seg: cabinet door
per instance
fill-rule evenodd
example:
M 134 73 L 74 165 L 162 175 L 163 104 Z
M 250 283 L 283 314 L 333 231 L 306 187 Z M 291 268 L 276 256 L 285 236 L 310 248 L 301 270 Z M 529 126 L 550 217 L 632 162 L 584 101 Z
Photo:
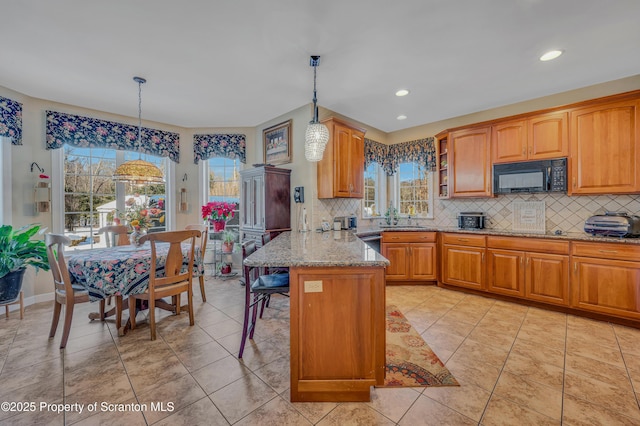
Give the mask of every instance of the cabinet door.
M 571 194 L 596 194 L 629 193 L 640 191 L 640 149 L 638 145 L 639 129 L 638 121 L 640 101 L 630 100 L 576 109 L 570 112 L 570 126 L 571 156 L 570 169 L 571 181 L 568 189 Z
M 525 120 L 518 120 L 497 124 L 492 126 L 491 147 L 492 163 L 498 163 L 524 161 L 527 159 L 527 129 Z
M 640 262 L 634 262 L 600 259 L 573 257 L 572 285 L 571 306 L 591 311 L 635 319 L 640 319 Z
M 410 264 L 409 268 L 410 272 L 410 278 L 415 280 L 434 281 L 437 279 L 436 270 L 436 243 L 427 243 L 423 244 L 417 243 L 413 243 L 409 245 L 410 255 Z
M 350 152 L 352 149 L 351 130 L 347 127 L 336 124 L 333 133 L 335 177 L 334 184 L 334 195 L 338 197 L 349 197 L 353 184 L 351 180 L 351 160 Z
M 381 247 L 382 255 L 390 261 L 390 265 L 386 267 L 385 274 L 385 278 L 388 280 L 409 280 L 409 274 L 408 243 L 382 243 Z
M 264 213 L 265 209 L 264 188 L 264 179 L 263 175 L 255 176 L 252 181 L 253 201 L 253 222 L 252 227 L 257 228 L 264 228 Z
M 567 157 L 569 152 L 567 113 L 563 112 L 550 113 L 538 115 L 529 119 L 527 127 L 528 129 L 528 150 L 527 154 L 529 160 L 550 159 L 554 158 Z
M 253 189 L 253 178 L 243 178 L 241 192 L 242 190 L 242 201 L 240 204 L 240 223 L 242 228 L 253 228 L 253 197 L 252 193 Z
M 525 253 L 520 251 L 492 249 L 487 249 L 487 290 L 496 293 L 520 297 L 524 295 L 524 263 Z
M 525 295 L 527 299 L 559 305 L 567 306 L 569 301 L 568 288 L 569 290 L 569 256 L 543 253 L 526 253 L 525 286 Z
M 442 281 L 447 284 L 465 287 L 480 290 L 484 290 L 484 257 L 485 249 L 483 248 L 448 245 L 443 245 L 442 277 Z
M 353 130 L 351 131 L 350 152 L 350 165 L 351 185 L 350 198 L 363 198 L 364 194 L 364 135 L 363 133 Z
M 468 129 L 452 132 L 450 140 L 451 149 L 449 163 L 451 169 L 449 179 L 452 184 L 451 192 L 452 197 L 491 197 L 490 133 L 490 127 Z

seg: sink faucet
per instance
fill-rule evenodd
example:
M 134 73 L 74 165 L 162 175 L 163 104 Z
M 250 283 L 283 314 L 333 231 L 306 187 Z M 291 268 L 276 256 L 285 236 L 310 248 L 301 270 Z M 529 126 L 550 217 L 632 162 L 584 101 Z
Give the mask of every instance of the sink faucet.
M 407 225 L 411 225 L 411 215 L 408 215 L 407 224 Z

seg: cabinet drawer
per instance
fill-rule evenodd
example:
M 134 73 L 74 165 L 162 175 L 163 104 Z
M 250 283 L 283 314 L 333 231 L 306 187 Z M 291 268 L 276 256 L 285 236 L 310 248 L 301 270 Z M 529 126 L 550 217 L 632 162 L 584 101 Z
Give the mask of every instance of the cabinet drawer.
M 572 242 L 572 254 L 575 256 L 579 256 L 611 259 L 636 261 L 640 260 L 640 245 L 617 244 Z
M 518 250 L 532 252 L 537 252 L 559 254 L 569 254 L 569 242 L 546 239 L 530 238 L 508 237 L 503 237 L 487 236 L 487 247 L 494 248 L 512 250 Z
M 479 247 L 485 247 L 486 237 L 479 235 L 473 235 L 461 233 L 446 233 L 442 234 L 442 244 L 451 244 L 468 246 Z
M 390 243 L 401 242 L 436 242 L 436 232 L 406 232 L 402 231 L 398 232 L 391 232 L 383 231 L 381 237 L 382 235 L 382 242 Z

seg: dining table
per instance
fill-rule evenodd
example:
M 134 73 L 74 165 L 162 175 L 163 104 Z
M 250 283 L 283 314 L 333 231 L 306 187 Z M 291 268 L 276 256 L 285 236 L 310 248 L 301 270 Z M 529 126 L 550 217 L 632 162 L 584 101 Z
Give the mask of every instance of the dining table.
M 150 243 L 146 242 L 140 246 L 128 245 L 80 250 L 73 250 L 65 253 L 69 272 L 73 284 L 80 285 L 88 291 L 90 301 L 94 302 L 106 299 L 111 296 L 123 296 L 125 307 L 128 296 L 143 293 L 147 290 L 149 283 L 152 256 Z M 169 249 L 170 243 L 156 243 L 156 257 L 157 275 L 164 276 L 164 267 Z M 196 245 L 194 256 L 194 277 L 205 273 L 200 247 Z M 183 244 L 183 268 L 188 267 L 190 244 Z M 101 318 L 99 313 L 90 313 L 89 318 L 93 320 Z M 115 308 L 106 313 L 105 317 L 115 315 Z M 161 303 L 160 306 L 169 306 Z

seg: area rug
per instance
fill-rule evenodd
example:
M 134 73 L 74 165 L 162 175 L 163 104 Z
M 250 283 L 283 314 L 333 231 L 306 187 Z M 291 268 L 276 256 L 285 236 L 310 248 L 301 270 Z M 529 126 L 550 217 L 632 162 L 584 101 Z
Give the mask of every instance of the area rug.
M 399 310 L 396 306 L 390 305 L 386 307 L 386 362 L 385 387 L 416 387 L 439 386 L 459 386 L 459 384 L 437 356 Z

